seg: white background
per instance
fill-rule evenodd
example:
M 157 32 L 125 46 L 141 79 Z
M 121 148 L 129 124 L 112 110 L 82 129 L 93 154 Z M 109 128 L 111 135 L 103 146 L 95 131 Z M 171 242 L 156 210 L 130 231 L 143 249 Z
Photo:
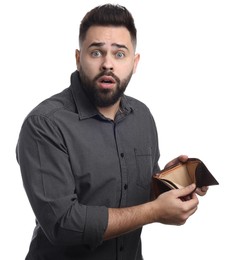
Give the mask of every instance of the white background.
M 133 14 L 138 31 L 138 44 L 137 51 L 142 55 L 137 71 L 127 89 L 127 94 L 136 97 L 148 105 L 156 121 L 159 134 L 161 155 L 160 164 L 162 168 L 168 161 L 181 154 L 186 154 L 190 157 L 197 157 L 203 160 L 213 174 L 221 185 L 211 187 L 207 195 L 201 198 L 198 210 L 184 225 L 179 227 L 156 224 L 152 224 L 145 227 L 142 235 L 144 260 L 157 259 L 228 259 L 227 247 L 228 217 L 227 167 L 228 129 L 227 118 L 228 104 L 227 100 L 228 78 L 228 1 L 216 0 L 173 0 L 141 1 L 120 0 L 118 3 L 126 6 Z M 42 100 L 68 87 L 70 75 L 75 69 L 74 51 L 78 46 L 78 26 L 84 14 L 93 7 L 106 1 L 47 0 L 31 1 L 18 1 L 2 0 L 0 4 L 0 51 L 1 125 L 0 129 L 1 147 L 1 174 L 0 205 L 1 241 L 0 259 L 19 260 L 24 259 L 28 249 L 34 226 L 34 217 L 23 188 L 19 169 L 15 155 L 15 148 L 22 121 L 29 111 Z

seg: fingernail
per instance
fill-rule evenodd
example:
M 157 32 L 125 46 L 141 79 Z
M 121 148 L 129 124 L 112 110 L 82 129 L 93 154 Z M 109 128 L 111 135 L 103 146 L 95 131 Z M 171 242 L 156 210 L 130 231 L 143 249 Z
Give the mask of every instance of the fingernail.
M 191 183 L 191 188 L 195 188 L 196 186 L 194 182 L 192 185 Z

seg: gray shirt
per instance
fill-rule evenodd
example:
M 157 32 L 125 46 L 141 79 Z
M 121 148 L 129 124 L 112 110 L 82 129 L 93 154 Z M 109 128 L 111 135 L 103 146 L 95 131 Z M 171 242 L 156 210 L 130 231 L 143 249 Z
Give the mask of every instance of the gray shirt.
M 17 146 L 17 159 L 20 166 L 24 187 L 36 218 L 36 226 L 28 254 L 26 259 L 51 259 L 60 260 L 77 259 L 110 260 L 122 259 L 127 260 L 142 259 L 141 252 L 140 229 L 115 239 L 103 241 L 103 235 L 108 223 L 108 208 L 127 207 L 144 203 L 150 200 L 151 192 L 151 175 L 159 170 L 158 162 L 159 156 L 158 140 L 155 123 L 149 109 L 141 102 L 125 95 L 121 99 L 121 109 L 117 114 L 114 121 L 106 118 L 100 114 L 87 97 L 80 83 L 78 71 L 72 73 L 70 87 L 42 102 L 28 114 L 22 126 Z

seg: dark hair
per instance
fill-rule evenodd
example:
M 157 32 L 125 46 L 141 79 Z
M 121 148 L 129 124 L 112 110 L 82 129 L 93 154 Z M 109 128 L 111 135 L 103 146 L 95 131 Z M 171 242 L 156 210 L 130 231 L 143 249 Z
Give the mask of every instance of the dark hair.
M 86 14 L 81 22 L 79 32 L 79 41 L 80 45 L 81 45 L 85 38 L 88 30 L 91 26 L 114 26 L 118 27 L 122 26 L 127 28 L 130 33 L 133 45 L 136 47 L 137 37 L 137 31 L 134 22 L 134 20 L 130 12 L 124 7 L 120 5 L 106 4 L 104 5 L 98 6 L 94 8 Z

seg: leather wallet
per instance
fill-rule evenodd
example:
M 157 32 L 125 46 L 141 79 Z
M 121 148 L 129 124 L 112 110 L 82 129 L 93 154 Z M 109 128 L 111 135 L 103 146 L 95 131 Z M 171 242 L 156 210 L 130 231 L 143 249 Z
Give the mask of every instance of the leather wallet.
M 177 189 L 185 187 L 195 182 L 197 188 L 198 187 L 214 185 L 218 185 L 218 182 L 211 173 L 205 165 L 200 159 L 194 158 L 188 158 L 187 162 L 182 163 L 180 162 L 176 164 L 166 168 L 153 176 L 152 185 L 153 194 L 156 199 L 159 195 L 164 192 L 173 189 Z

